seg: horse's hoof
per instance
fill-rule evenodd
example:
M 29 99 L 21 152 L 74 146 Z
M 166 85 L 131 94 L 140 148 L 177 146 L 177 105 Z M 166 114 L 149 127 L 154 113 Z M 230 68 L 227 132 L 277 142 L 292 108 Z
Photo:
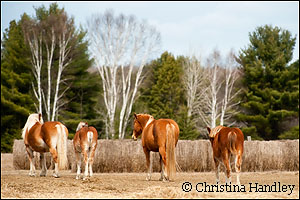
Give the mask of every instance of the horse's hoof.
M 159 181 L 163 181 L 163 180 L 162 176 L 160 179 L 159 177 Z
M 151 177 L 146 177 L 146 180 L 149 181 L 151 180 Z
M 46 174 L 40 174 L 40 177 L 46 177 Z
M 167 177 L 163 177 L 163 182 L 169 182 L 169 178 Z
M 57 178 L 61 177 L 57 174 L 53 174 L 53 177 Z

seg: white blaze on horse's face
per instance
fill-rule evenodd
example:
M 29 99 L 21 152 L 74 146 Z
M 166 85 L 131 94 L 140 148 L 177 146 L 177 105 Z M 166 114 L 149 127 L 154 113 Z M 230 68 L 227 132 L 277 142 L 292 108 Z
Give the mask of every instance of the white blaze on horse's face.
M 142 132 L 142 128 L 140 124 L 137 120 L 137 118 L 134 122 L 134 125 L 132 137 L 134 140 L 137 140 L 137 138 Z

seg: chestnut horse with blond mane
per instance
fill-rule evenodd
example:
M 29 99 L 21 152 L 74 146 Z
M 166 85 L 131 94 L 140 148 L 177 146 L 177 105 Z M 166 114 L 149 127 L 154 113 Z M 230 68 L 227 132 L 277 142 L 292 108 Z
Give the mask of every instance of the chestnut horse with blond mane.
M 174 120 L 170 119 L 163 119 L 155 120 L 152 115 L 144 114 L 134 114 L 135 119 L 134 122 L 134 128 L 132 137 L 135 141 L 138 136 L 142 134 L 142 145 L 146 158 L 146 162 L 148 173 L 146 180 L 150 180 L 151 176 L 152 166 L 150 166 L 150 151 L 159 152 L 160 156 L 161 176 L 159 180 L 168 181 L 173 179 L 176 172 L 176 167 L 175 148 L 177 144 L 179 135 L 179 128 L 177 124 Z
M 77 167 L 77 172 L 76 179 L 80 179 L 81 169 L 81 154 L 83 154 L 85 166 L 85 171 L 83 179 L 84 181 L 88 176 L 92 177 L 93 174 L 92 167 L 94 159 L 95 152 L 97 145 L 98 134 L 96 129 L 92 126 L 88 126 L 88 122 L 80 122 L 77 127 L 76 131 L 77 131 L 74 137 L 73 142 L 76 159 Z
M 22 137 L 24 141 L 28 155 L 30 163 L 30 169 L 29 176 L 35 176 L 35 167 L 33 163 L 33 159 L 34 157 L 33 152 L 35 151 L 40 153 L 42 166 L 42 170 L 39 176 L 46 176 L 47 171 L 45 155 L 43 154 L 46 152 L 50 152 L 52 156 L 55 166 L 53 177 L 59 177 L 58 169 L 64 169 L 68 168 L 67 151 L 67 144 L 68 130 L 62 123 L 55 121 L 45 122 L 44 124 L 41 114 L 30 114 L 24 127 L 22 131 Z
M 237 184 L 240 185 L 240 179 L 239 179 L 241 168 L 243 151 L 244 149 L 244 136 L 242 132 L 239 128 L 233 128 L 225 127 L 220 125 L 212 129 L 207 128 L 209 135 L 209 139 L 211 143 L 213 150 L 213 157 L 215 165 L 216 175 L 216 183 L 219 184 L 219 172 L 220 162 L 225 165 L 226 171 L 226 183 L 231 183 L 231 175 L 230 158 L 233 153 L 236 157 L 235 158 L 235 168 L 237 175 Z

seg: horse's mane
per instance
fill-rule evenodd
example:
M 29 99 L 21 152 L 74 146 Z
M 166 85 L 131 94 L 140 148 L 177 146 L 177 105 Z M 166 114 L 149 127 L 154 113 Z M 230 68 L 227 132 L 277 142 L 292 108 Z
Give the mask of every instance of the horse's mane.
M 42 124 L 43 124 L 43 119 L 41 118 L 40 120 L 40 115 L 38 114 L 30 114 L 23 129 L 22 130 L 22 137 L 24 140 L 26 132 L 26 131 L 30 129 L 36 122 L 38 122 Z
M 224 126 L 220 125 L 212 129 L 210 134 L 209 137 L 215 137 L 216 135 Z
M 82 128 L 82 127 L 87 126 L 87 123 L 85 122 L 79 122 L 78 126 L 77 127 L 76 132 Z
M 139 115 L 148 116 L 154 118 L 152 115 L 143 113 L 139 113 L 141 114 L 136 114 Z

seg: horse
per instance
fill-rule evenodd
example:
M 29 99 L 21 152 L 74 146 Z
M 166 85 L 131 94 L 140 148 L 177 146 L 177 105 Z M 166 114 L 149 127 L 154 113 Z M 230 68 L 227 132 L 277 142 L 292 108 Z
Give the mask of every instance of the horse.
M 146 177 L 146 180 L 151 180 L 151 176 L 152 166 L 150 166 L 150 151 L 159 152 L 160 156 L 161 176 L 160 181 L 168 181 L 172 179 L 176 172 L 176 167 L 175 152 L 175 148 L 177 144 L 179 135 L 179 126 L 174 120 L 170 119 L 163 119 L 155 120 L 154 117 L 148 114 L 138 114 L 134 113 L 134 124 L 132 137 L 135 141 L 139 135 L 142 135 L 142 145 L 146 158 L 146 163 L 148 174 Z
M 225 127 L 220 125 L 212 129 L 207 127 L 209 139 L 211 143 L 213 151 L 213 157 L 215 166 L 216 174 L 216 183 L 219 184 L 219 165 L 221 161 L 226 168 L 226 183 L 231 184 L 231 176 L 230 157 L 233 153 L 235 156 L 235 168 L 237 175 L 237 184 L 240 185 L 240 174 L 242 162 L 242 157 L 244 149 L 244 136 L 242 132 L 239 128 L 233 128 Z
M 53 176 L 57 178 L 60 177 L 58 169 L 68 169 L 67 148 L 67 144 L 68 130 L 61 122 L 55 121 L 44 122 L 40 113 L 38 114 L 30 114 L 24 127 L 22 130 L 22 135 L 30 163 L 30 169 L 29 176 L 35 176 L 35 167 L 33 163 L 33 159 L 34 157 L 33 152 L 35 151 L 40 153 L 41 160 L 42 166 L 42 170 L 39 176 L 46 176 L 47 172 L 46 161 L 44 153 L 46 152 L 50 152 L 52 156 L 55 166 Z
M 73 141 L 74 148 L 76 159 L 77 167 L 77 171 L 76 180 L 80 179 L 81 167 L 81 154 L 83 154 L 84 158 L 85 167 L 85 171 L 83 179 L 85 181 L 88 176 L 92 177 L 93 173 L 92 167 L 94 159 L 95 152 L 97 145 L 98 134 L 96 129 L 92 126 L 88 126 L 88 122 L 80 122 L 77 127 L 75 135 Z

